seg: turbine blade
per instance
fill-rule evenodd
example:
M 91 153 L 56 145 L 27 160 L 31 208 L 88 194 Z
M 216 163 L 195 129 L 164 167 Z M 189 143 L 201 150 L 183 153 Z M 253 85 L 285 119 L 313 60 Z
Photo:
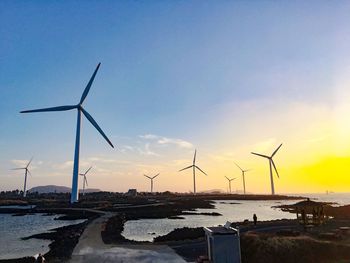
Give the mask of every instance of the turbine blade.
M 225 177 L 226 179 L 230 181 L 230 180 L 226 175 Z
M 12 168 L 14 169 L 10 169 L 13 170 L 25 170 L 27 168 Z
M 100 133 L 110 145 L 113 149 L 114 148 L 113 144 L 111 142 L 99 126 L 89 113 L 81 107 L 81 109 L 86 118 L 90 121 L 90 122 Z
M 207 175 L 206 173 L 197 166 L 195 166 L 196 168 L 204 174 Z
M 26 167 L 27 169 L 31 163 L 33 159 L 33 157 L 32 157 Z
M 238 165 L 238 164 L 234 162 L 237 167 L 242 171 L 244 170 Z
M 232 181 L 236 179 L 237 178 L 234 178 L 230 179 L 230 181 Z
M 153 179 L 149 176 L 145 175 L 144 176 L 150 179 Z
M 69 105 L 65 106 L 61 106 L 46 108 L 31 110 L 27 110 L 19 112 L 22 113 L 29 113 L 40 112 L 44 112 L 61 111 L 66 111 L 71 110 L 77 108 L 77 106 L 75 105 Z
M 193 162 L 193 164 L 195 164 L 196 158 L 196 148 L 195 150 Z
M 271 159 L 271 161 L 275 171 L 276 171 L 277 176 L 279 179 L 279 174 L 275 165 L 274 161 Z
M 282 145 L 282 142 L 276 150 L 275 150 L 271 156 L 271 158 L 275 155 Z
M 88 94 L 95 77 L 99 68 L 101 63 L 99 63 L 96 68 L 87 85 L 86 88 L 85 88 L 80 101 L 80 104 L 82 104 L 86 98 Z
M 191 165 L 189 166 L 184 168 L 178 171 L 180 172 L 187 169 L 191 168 L 195 165 Z
M 270 159 L 270 157 L 262 154 L 252 152 L 250 153 L 261 157 L 262 157 Z
M 158 174 L 152 177 L 152 179 L 156 178 L 160 173 L 158 173 Z
M 85 179 L 86 186 L 88 186 L 88 182 L 86 176 L 84 176 L 84 181 Z
M 92 169 L 92 165 L 85 173 L 85 175 Z
M 248 170 L 243 170 L 243 172 L 247 172 L 253 170 L 251 169 L 246 169 Z
M 31 172 L 27 169 L 27 173 L 28 172 L 30 176 L 32 176 Z

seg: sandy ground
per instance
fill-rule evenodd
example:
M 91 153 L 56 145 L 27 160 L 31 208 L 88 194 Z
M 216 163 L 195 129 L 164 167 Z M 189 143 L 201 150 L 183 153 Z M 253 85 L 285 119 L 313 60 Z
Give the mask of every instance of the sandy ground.
M 107 245 L 102 241 L 101 230 L 103 223 L 107 221 L 107 219 L 116 213 L 107 213 L 91 222 L 84 231 L 77 244 L 73 252 L 71 259 L 68 263 L 94 263 L 98 262 L 109 263 L 109 262 L 118 263 L 126 262 L 131 263 L 154 263 L 158 262 L 181 263 L 185 263 L 185 261 L 170 248 L 164 245 L 157 246 L 153 245 L 151 246 L 137 245 L 119 246 Z

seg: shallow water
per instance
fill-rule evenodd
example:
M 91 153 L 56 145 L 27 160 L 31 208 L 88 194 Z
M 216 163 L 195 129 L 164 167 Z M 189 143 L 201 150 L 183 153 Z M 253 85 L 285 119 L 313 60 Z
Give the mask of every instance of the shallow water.
M 294 219 L 295 215 L 272 207 L 284 204 L 293 204 L 299 201 L 295 200 L 260 201 L 230 200 L 221 200 L 219 201 L 215 201 L 215 209 L 197 209 L 197 213 L 206 212 L 216 212 L 222 214 L 222 216 L 189 215 L 183 216 L 186 219 L 146 219 L 126 221 L 124 229 L 123 236 L 130 240 L 143 241 L 152 241 L 154 237 L 167 234 L 176 228 L 189 227 L 199 227 L 223 225 L 228 221 L 232 222 L 241 221 L 247 219 L 252 220 L 252 216 L 255 212 L 261 221 L 280 219 Z M 296 194 L 296 196 L 301 196 L 308 197 L 314 200 L 326 202 L 333 202 L 342 205 L 350 204 L 350 193 L 331 193 L 329 194 Z
M 305 194 L 301 195 L 304 196 L 308 197 L 313 200 L 318 201 L 324 202 L 328 202 L 337 203 L 333 206 L 339 206 L 346 205 L 350 204 L 350 193 L 330 193 L 328 194 Z
M 34 205 L 7 205 L 3 206 L 0 206 L 0 209 L 31 209 L 37 207 Z
M 215 201 L 215 209 L 197 209 L 196 213 L 209 212 L 216 212 L 222 214 L 222 216 L 192 215 L 188 215 L 182 216 L 186 219 L 151 219 L 131 220 L 126 222 L 124 227 L 123 236 L 131 240 L 142 241 L 152 241 L 155 236 L 164 235 L 170 232 L 176 228 L 189 227 L 198 227 L 224 225 L 228 221 L 232 222 L 241 221 L 247 219 L 251 220 L 254 213 L 258 215 L 258 220 L 267 221 L 265 220 L 284 219 L 294 219 L 296 215 L 284 212 L 276 208 L 271 208 L 282 204 L 291 204 L 295 203 L 295 200 L 281 201 L 259 201 L 225 200 L 221 200 L 219 201 Z
M 0 259 L 20 258 L 21 257 L 34 255 L 38 253 L 45 253 L 49 251 L 48 245 L 53 241 L 47 240 L 36 239 L 22 240 L 21 238 L 46 232 L 55 228 L 84 222 L 86 220 L 71 220 L 73 221 L 53 220 L 61 215 L 52 215 L 48 216 L 41 214 L 36 214 L 21 216 L 13 216 L 10 214 L 0 214 Z

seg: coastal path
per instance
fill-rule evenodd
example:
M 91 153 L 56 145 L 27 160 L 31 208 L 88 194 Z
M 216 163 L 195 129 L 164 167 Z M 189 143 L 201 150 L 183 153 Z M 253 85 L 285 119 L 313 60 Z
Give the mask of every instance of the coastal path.
M 85 229 L 73 251 L 72 256 L 69 263 L 94 263 L 99 262 L 107 263 L 111 262 L 116 263 L 155 263 L 159 262 L 178 263 L 184 263 L 186 262 L 169 247 L 165 245 L 124 245 L 120 246 L 105 244 L 102 239 L 101 234 L 104 223 L 110 218 L 118 213 L 98 211 L 104 215 L 102 215 L 90 223 Z

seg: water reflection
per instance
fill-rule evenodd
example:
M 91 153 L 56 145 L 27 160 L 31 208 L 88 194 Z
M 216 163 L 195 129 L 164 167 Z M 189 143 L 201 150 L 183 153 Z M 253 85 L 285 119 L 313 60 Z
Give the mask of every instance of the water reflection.
M 53 241 L 47 240 L 34 239 L 22 240 L 21 238 L 49 231 L 56 228 L 73 224 L 77 224 L 86 221 L 84 220 L 71 220 L 73 221 L 53 220 L 61 215 L 52 215 L 34 214 L 22 216 L 13 216 L 10 214 L 0 214 L 0 259 L 20 258 L 26 256 L 31 256 L 38 253 L 45 253 L 49 250 L 48 245 Z
M 208 213 L 215 212 L 222 214 L 222 216 L 190 215 L 184 215 L 184 219 L 151 219 L 131 220 L 126 222 L 124 227 L 123 236 L 131 240 L 142 241 L 152 241 L 154 237 L 167 234 L 176 228 L 189 227 L 197 227 L 223 225 L 228 221 L 234 222 L 247 219 L 251 220 L 254 213 L 258 215 L 258 220 L 267 221 L 265 220 L 286 219 L 294 219 L 295 215 L 281 211 L 282 210 L 272 207 L 283 204 L 291 204 L 295 203 L 295 200 L 287 201 L 253 201 L 221 200 L 219 201 L 215 201 L 215 209 L 197 209 L 196 213 L 210 212 Z

